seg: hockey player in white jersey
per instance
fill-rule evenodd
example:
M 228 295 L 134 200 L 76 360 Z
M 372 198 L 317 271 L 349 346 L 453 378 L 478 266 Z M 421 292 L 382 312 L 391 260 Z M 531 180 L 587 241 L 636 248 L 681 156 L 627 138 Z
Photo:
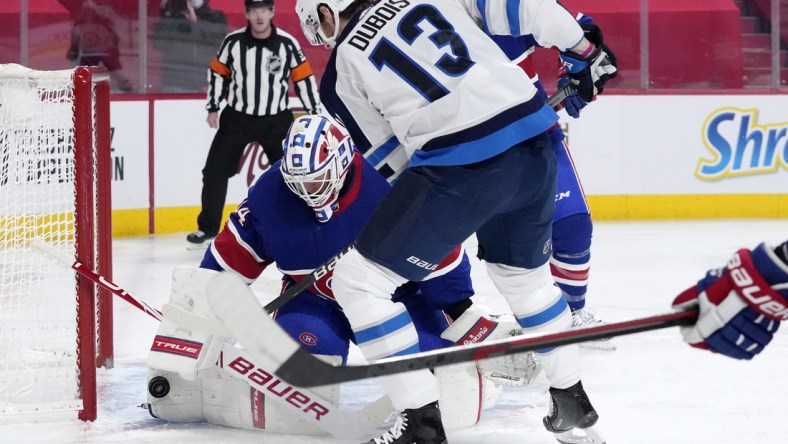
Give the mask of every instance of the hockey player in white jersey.
M 365 331 L 368 340 L 358 344 L 365 356 L 378 358 L 396 354 L 416 340 L 414 325 L 391 325 L 399 310 L 390 296 L 403 281 L 424 279 L 451 250 L 475 232 L 479 242 L 478 256 L 486 261 L 488 273 L 526 332 L 555 332 L 572 325 L 567 303 L 553 283 L 547 262 L 551 253 L 550 232 L 555 190 L 555 156 L 546 131 L 559 119 L 524 75 L 485 34 L 533 35 L 540 45 L 557 47 L 577 91 L 588 102 L 617 71 L 604 49 L 590 43 L 573 17 L 553 0 L 380 0 L 297 0 L 296 11 L 309 42 L 334 47 L 320 86 L 322 103 L 333 116 L 343 122 L 366 159 L 395 184 L 375 210 L 355 242 L 356 249 L 337 262 L 332 289 L 355 331 Z M 603 443 L 593 427 L 598 417 L 582 387 L 576 345 L 539 351 L 551 387 L 551 408 L 543 423 L 562 442 Z M 424 370 L 381 378 L 401 417 L 390 431 L 371 442 L 432 444 L 447 442 L 438 406 L 438 389 L 434 374 Z

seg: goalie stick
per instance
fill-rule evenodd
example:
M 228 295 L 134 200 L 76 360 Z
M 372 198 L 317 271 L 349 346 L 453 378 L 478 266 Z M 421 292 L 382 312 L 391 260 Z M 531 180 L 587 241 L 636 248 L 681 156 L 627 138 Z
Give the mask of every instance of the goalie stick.
M 291 339 L 265 312 L 246 285 L 238 277 L 223 273 L 213 278 L 208 287 L 208 298 L 212 308 L 218 318 L 235 337 L 243 338 L 240 342 L 254 358 L 266 361 L 277 367 L 275 374 L 291 384 L 302 387 L 309 387 L 357 380 L 496 357 L 599 339 L 677 326 L 694 324 L 698 316 L 698 310 L 689 310 L 637 319 L 594 327 L 570 330 L 541 336 L 520 336 L 470 345 L 457 346 L 381 360 L 363 365 L 334 366 L 317 359 Z
M 126 292 L 125 290 L 109 281 L 104 277 L 96 273 L 77 260 L 75 260 L 46 242 L 39 238 L 35 238 L 31 241 L 31 245 L 59 260 L 96 284 L 109 291 L 155 319 L 162 321 L 162 313 L 149 305 Z
M 276 310 L 297 296 L 321 278 L 333 270 L 339 258 L 340 258 L 354 248 L 352 244 L 343 249 L 333 257 L 299 281 L 295 283 L 273 300 L 265 306 L 265 310 L 270 313 Z
M 272 367 L 268 360 L 259 360 L 245 350 L 239 349 L 231 344 L 224 343 L 217 366 L 234 378 L 240 379 L 255 389 L 273 399 L 290 410 L 294 414 L 313 422 L 332 435 L 344 439 L 358 438 L 366 435 L 385 422 L 394 409 L 388 396 L 384 396 L 357 412 L 345 411 L 325 400 L 315 393 L 305 388 L 295 387 L 290 388 L 266 369 Z M 130 294 L 118 285 L 89 269 L 78 260 L 74 260 L 41 239 L 31 240 L 33 246 L 57 259 L 91 281 L 114 294 L 150 316 L 160 321 L 164 318 L 162 312 Z M 349 248 L 340 253 L 348 252 Z

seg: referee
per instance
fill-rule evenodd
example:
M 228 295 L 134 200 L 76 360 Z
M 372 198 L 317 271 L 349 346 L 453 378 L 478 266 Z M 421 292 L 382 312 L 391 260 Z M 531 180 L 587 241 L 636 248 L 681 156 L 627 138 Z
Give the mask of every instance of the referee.
M 190 250 L 205 247 L 219 233 L 229 178 L 236 174 L 243 149 L 252 141 L 259 141 L 271 165 L 283 156 L 282 142 L 293 119 L 293 113 L 288 107 L 288 80 L 292 80 L 295 90 L 308 113 L 318 114 L 320 106 L 316 81 L 299 44 L 294 37 L 273 25 L 274 7 L 273 0 L 245 0 L 247 26 L 226 36 L 208 72 L 209 85 L 207 109 L 208 113 L 207 122 L 211 128 L 218 128 L 209 151 L 204 169 L 201 199 L 202 208 L 197 220 L 198 230 L 186 235 Z M 227 104 L 219 117 L 220 101 L 226 98 Z

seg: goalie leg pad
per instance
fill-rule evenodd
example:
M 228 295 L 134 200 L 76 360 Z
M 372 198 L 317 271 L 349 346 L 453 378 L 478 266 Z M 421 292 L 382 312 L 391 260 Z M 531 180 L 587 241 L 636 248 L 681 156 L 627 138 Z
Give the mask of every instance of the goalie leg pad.
M 216 366 L 199 372 L 197 380 L 189 381 L 180 377 L 177 373 L 153 369 L 149 369 L 148 409 L 153 416 L 170 422 L 203 422 L 235 428 L 263 430 L 276 433 L 322 435 L 327 433 L 303 414 L 296 414 L 294 408 L 282 404 L 289 401 L 277 394 L 275 387 L 269 387 L 271 392 L 257 390 L 246 382 L 222 371 Z M 333 405 L 339 405 L 339 385 L 331 385 L 313 388 L 310 393 L 314 393 Z M 333 356 L 318 356 L 322 359 L 335 365 L 341 363 L 341 357 Z
M 147 407 L 152 416 L 171 422 L 199 422 L 204 421 L 202 389 L 201 380 L 189 381 L 181 378 L 177 373 L 150 368 L 148 373 L 147 398 Z
M 206 297 L 206 290 L 208 283 L 217 273 L 216 271 L 190 267 L 177 267 L 173 272 L 171 292 L 169 301 L 164 308 L 165 315 L 154 339 L 147 361 L 149 367 L 178 373 L 181 377 L 192 381 L 196 379 L 199 370 L 212 367 L 216 361 L 226 338 L 222 336 L 204 332 L 207 326 L 217 325 Z M 178 313 L 178 316 L 167 317 L 167 313 Z
M 252 388 L 250 396 L 253 416 L 252 421 L 254 427 L 276 433 L 295 434 L 323 435 L 327 432 L 313 422 L 309 421 L 303 412 L 296 414 L 290 405 L 284 406 L 282 397 L 275 391 L 265 393 Z M 319 396 L 324 400 L 335 406 L 339 406 L 340 391 L 339 384 L 310 388 L 311 393 Z M 342 362 L 342 356 L 314 355 L 322 360 L 339 366 Z M 294 402 L 285 398 L 284 402 Z
M 435 373 L 440 385 L 440 395 L 439 404 L 441 411 L 442 422 L 446 430 L 456 430 L 473 426 L 479 421 L 482 411 L 492 407 L 500 396 L 502 389 L 483 377 L 474 363 L 465 363 L 461 364 L 436 368 Z
M 216 369 L 209 372 L 203 379 L 203 406 L 205 421 L 213 424 L 237 428 L 261 430 L 278 433 L 317 435 L 323 435 L 327 432 L 316 424 L 307 420 L 304 415 L 296 415 L 293 409 L 284 407 L 282 399 L 251 387 L 245 382 Z M 338 403 L 338 396 L 333 396 L 335 391 L 338 395 L 338 386 L 316 388 L 313 392 L 328 396 L 324 398 Z

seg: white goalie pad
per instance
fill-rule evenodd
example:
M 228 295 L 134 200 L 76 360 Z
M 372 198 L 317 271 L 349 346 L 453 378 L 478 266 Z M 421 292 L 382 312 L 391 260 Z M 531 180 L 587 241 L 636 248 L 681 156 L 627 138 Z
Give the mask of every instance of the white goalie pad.
M 199 371 L 196 380 L 188 381 L 175 372 L 150 369 L 148 380 L 147 407 L 152 415 L 161 419 L 174 422 L 205 422 L 228 427 L 261 430 L 277 433 L 323 435 L 327 433 L 317 422 L 310 421 L 311 413 L 292 408 L 307 398 L 318 400 L 322 404 L 334 406 L 339 404 L 339 386 L 335 385 L 315 388 L 309 391 L 304 390 L 296 400 L 287 396 L 296 392 L 291 389 L 286 389 L 284 385 L 274 386 L 258 385 L 254 387 L 233 372 L 214 367 Z M 341 361 L 341 357 L 324 357 L 330 361 Z
M 147 407 L 152 416 L 174 422 L 199 422 L 204 421 L 202 391 L 202 384 L 200 379 L 189 381 L 182 378 L 175 372 L 149 368 L 148 374 L 147 397 Z
M 228 274 L 193 268 L 180 267 L 173 272 L 173 287 L 169 303 L 163 307 L 164 319 L 148 359 L 149 366 L 157 372 L 168 371 L 187 381 L 200 382 L 201 398 L 192 393 L 168 399 L 151 399 L 149 408 L 154 415 L 171 420 L 193 420 L 201 414 L 191 400 L 202 399 L 202 420 L 231 427 L 248 428 L 282 433 L 319 434 L 329 433 L 343 439 L 354 439 L 368 434 L 391 414 L 393 408 L 388 397 L 383 397 L 358 412 L 347 412 L 338 407 L 339 390 L 337 385 L 306 389 L 292 386 L 274 375 L 276 367 L 269 360 L 252 358 L 246 351 L 234 346 L 235 340 L 227 338 L 224 324 L 217 322 L 207 301 L 207 295 L 211 294 L 238 310 L 233 293 L 228 294 L 225 284 L 211 287 L 206 284 Z M 178 386 L 194 392 L 194 387 L 179 381 Z M 338 363 L 342 361 L 340 357 L 329 357 Z M 243 284 L 250 297 L 254 297 L 247 286 Z M 257 329 L 252 327 L 247 334 L 253 334 Z
M 439 382 L 440 390 L 440 396 L 439 403 L 443 424 L 446 430 L 456 430 L 474 426 L 479 420 L 483 410 L 489 409 L 496 403 L 502 392 L 502 388 L 483 377 L 474 363 L 465 363 L 433 369 Z
M 164 318 L 153 341 L 147 362 L 149 368 L 178 373 L 183 379 L 196 381 L 198 371 L 210 368 L 214 365 L 226 340 L 223 327 L 213 316 L 210 306 L 207 301 L 206 292 L 208 282 L 219 272 L 193 267 L 178 267 L 173 270 L 170 299 L 163 309 Z

